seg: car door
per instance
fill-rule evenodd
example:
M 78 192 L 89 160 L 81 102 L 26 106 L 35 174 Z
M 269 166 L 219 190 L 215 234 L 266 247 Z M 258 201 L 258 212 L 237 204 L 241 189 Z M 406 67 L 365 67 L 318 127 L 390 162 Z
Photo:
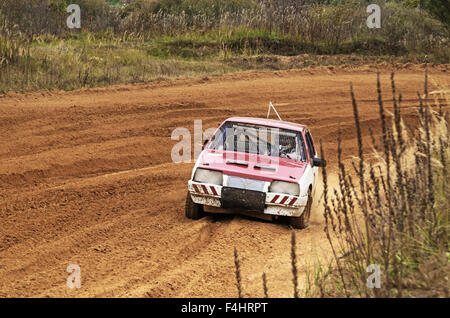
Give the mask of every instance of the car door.
M 309 131 L 307 129 L 305 132 L 305 139 L 308 150 L 307 150 L 309 158 L 308 164 L 309 164 L 313 172 L 313 179 L 312 188 L 313 196 L 314 196 L 318 179 L 318 167 L 313 165 L 313 161 L 315 157 L 316 159 L 317 153 L 315 149 L 313 140 L 311 135 Z

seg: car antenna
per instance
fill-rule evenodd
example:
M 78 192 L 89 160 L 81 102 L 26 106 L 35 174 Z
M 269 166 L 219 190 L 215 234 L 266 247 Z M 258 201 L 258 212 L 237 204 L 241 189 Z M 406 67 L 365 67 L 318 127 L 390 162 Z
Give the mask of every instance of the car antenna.
M 277 116 L 280 121 L 282 121 L 282 120 L 276 109 L 271 101 L 270 100 L 269 105 L 268 111 L 267 118 L 269 118 L 271 109 L 273 109 Z

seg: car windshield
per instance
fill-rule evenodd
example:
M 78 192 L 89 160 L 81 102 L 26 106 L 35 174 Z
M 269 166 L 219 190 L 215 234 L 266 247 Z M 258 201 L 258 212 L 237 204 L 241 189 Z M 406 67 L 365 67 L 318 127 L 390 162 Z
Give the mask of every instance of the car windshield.
M 299 132 L 272 127 L 234 122 L 226 122 L 220 128 L 214 136 L 209 148 L 212 149 L 247 153 L 292 159 L 298 161 L 306 161 L 305 150 L 303 142 Z

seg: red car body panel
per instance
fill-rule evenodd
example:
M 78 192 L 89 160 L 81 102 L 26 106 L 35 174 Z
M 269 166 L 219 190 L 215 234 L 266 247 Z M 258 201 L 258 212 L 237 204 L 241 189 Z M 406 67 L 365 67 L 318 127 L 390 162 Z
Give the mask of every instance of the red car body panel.
M 265 181 L 271 181 L 276 180 L 290 182 L 297 182 L 302 176 L 307 164 L 306 162 L 299 162 L 285 158 L 273 157 L 255 154 L 242 153 L 218 150 L 205 150 L 203 155 L 199 164 L 199 168 L 222 171 L 225 175 L 235 176 Z
M 302 176 L 307 164 L 307 162 L 300 162 L 285 158 L 274 157 L 261 155 L 226 151 L 216 150 L 210 150 L 207 146 L 199 164 L 200 168 L 222 171 L 226 175 L 255 179 L 257 180 L 270 181 L 276 180 L 290 182 L 297 182 Z M 299 124 L 275 120 L 258 118 L 242 117 L 232 117 L 224 121 L 219 127 L 221 127 L 227 122 L 234 122 L 251 124 L 290 130 L 300 132 L 303 136 L 306 126 Z M 234 161 L 246 163 L 249 166 L 227 163 L 227 161 Z M 262 168 L 254 168 L 260 164 Z M 310 158 L 308 157 L 308 163 Z

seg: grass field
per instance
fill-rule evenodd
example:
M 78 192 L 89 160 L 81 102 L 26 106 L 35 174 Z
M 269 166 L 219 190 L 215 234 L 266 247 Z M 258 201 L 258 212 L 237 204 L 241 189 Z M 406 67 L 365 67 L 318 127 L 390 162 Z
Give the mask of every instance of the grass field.
M 444 25 L 425 11 L 418 11 L 393 2 L 383 2 L 383 28 L 370 31 L 365 25 L 366 17 L 365 6 L 357 1 L 345 1 L 340 4 L 326 4 L 312 5 L 307 1 L 242 1 L 234 0 L 196 1 L 135 1 L 126 6 L 115 3 L 108 4 L 104 1 L 80 1 L 83 17 L 82 31 L 71 31 L 65 26 L 66 14 L 64 1 L 8 1 L 0 4 L 0 92 L 51 89 L 73 90 L 79 88 L 143 82 L 189 76 L 201 76 L 253 69 L 265 70 L 299 68 L 316 65 L 371 64 L 384 62 L 447 63 L 450 58 L 448 31 Z

